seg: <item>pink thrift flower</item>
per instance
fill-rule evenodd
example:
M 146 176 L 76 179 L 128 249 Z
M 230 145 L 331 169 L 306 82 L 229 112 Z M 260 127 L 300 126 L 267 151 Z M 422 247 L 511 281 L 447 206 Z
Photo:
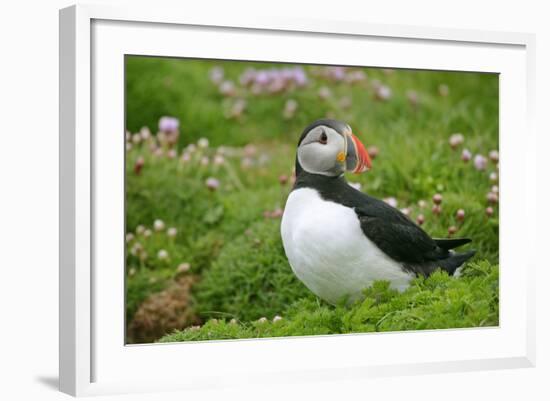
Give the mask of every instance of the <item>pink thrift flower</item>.
M 157 231 L 163 231 L 165 227 L 165 224 L 162 220 L 158 219 L 156 221 L 155 219 L 153 226 L 156 232 Z
M 142 127 L 140 131 L 140 133 L 141 139 L 145 141 L 152 137 L 151 132 L 148 127 Z
M 456 149 L 459 146 L 464 142 L 464 136 L 460 133 L 454 133 L 456 134 L 452 134 L 449 139 L 449 143 L 452 149 Z
M 489 153 L 489 158 L 492 162 L 497 163 L 499 160 L 499 154 L 498 150 L 491 150 Z
M 216 191 L 220 186 L 220 182 L 218 179 L 211 177 L 206 180 L 206 185 L 208 189 L 212 191 Z
M 300 87 L 304 86 L 307 84 L 308 80 L 307 76 L 305 72 L 302 68 L 298 67 L 296 67 L 293 71 L 293 80 L 296 85 Z
M 379 148 L 376 146 L 369 146 L 367 149 L 368 155 L 369 155 L 371 159 L 375 159 L 378 156 L 379 152 Z
M 234 83 L 231 81 L 225 81 L 220 84 L 219 88 L 219 92 L 224 96 L 234 96 L 236 93 L 236 89 Z
M 296 100 L 292 99 L 288 99 L 285 103 L 284 110 L 285 114 L 291 114 L 291 115 L 295 113 L 298 107 L 298 104 Z
M 339 81 L 343 80 L 345 77 L 345 71 L 344 67 L 339 66 L 336 66 L 332 67 L 327 67 L 329 68 L 328 72 L 329 77 L 334 80 Z
M 213 159 L 214 165 L 219 166 L 224 164 L 225 162 L 225 158 L 220 154 L 216 154 Z
M 384 101 L 388 100 L 390 99 L 392 95 L 392 91 L 389 87 L 384 85 L 380 85 L 377 89 L 375 93 L 377 99 Z
M 256 71 L 254 68 L 247 68 L 241 75 L 239 79 L 239 81 L 243 86 L 247 86 L 251 84 L 254 80 L 255 79 Z
M 179 120 L 174 117 L 164 116 L 160 118 L 158 126 L 159 126 L 159 131 L 164 132 L 174 132 L 178 130 L 179 128 Z
M 461 159 L 465 162 L 469 162 L 471 160 L 472 156 L 471 152 L 467 149 L 463 149 L 461 156 Z
M 157 255 L 158 259 L 163 260 L 169 259 L 168 258 L 169 256 L 167 251 L 163 249 L 159 250 Z
M 185 262 L 178 265 L 177 270 L 180 273 L 185 273 L 189 271 L 191 266 L 190 265 L 190 264 Z
M 477 170 L 482 171 L 486 169 L 487 164 L 487 160 L 483 155 L 477 154 L 474 158 L 474 166 Z
M 251 144 L 247 144 L 244 148 L 244 152 L 245 156 L 249 156 L 249 157 L 253 156 L 257 153 L 257 149 L 255 145 Z
M 207 138 L 203 137 L 201 137 L 197 142 L 197 146 L 200 148 L 208 148 L 209 144 L 209 140 Z
M 364 81 L 367 77 L 364 71 L 360 70 L 356 70 L 348 73 L 346 77 L 346 81 L 353 84 L 359 82 Z
M 392 197 L 388 197 L 383 199 L 387 204 L 395 208 L 396 206 L 397 208 L 397 202 L 396 198 Z
M 215 66 L 210 70 L 209 75 L 210 79 L 213 83 L 218 85 L 219 84 L 223 81 L 224 75 L 224 69 L 220 66 Z
M 270 75 L 267 71 L 263 70 L 260 70 L 255 74 L 254 78 L 254 82 L 259 85 L 263 86 L 267 85 L 270 81 Z
M 441 194 L 438 193 L 434 195 L 432 199 L 434 204 L 438 205 L 442 203 L 443 198 Z
M 497 193 L 493 192 L 488 192 L 486 196 L 488 202 L 493 204 L 498 203 L 499 197 Z

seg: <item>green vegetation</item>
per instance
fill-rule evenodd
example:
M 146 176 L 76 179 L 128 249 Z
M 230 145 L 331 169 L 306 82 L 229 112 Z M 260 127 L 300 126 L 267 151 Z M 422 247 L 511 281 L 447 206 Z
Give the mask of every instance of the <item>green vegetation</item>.
M 316 299 L 313 295 L 291 272 L 281 244 L 279 229 L 279 220 L 259 221 L 243 234 L 227 244 L 211 267 L 204 272 L 201 282 L 196 285 L 195 290 L 198 312 L 205 317 L 229 317 L 244 321 L 254 320 L 264 316 L 272 317 L 281 313 L 295 300 L 303 298 Z
M 126 311 L 129 342 L 174 341 L 485 326 L 498 325 L 498 163 L 487 159 L 490 151 L 498 149 L 498 76 L 490 74 L 348 68 L 343 70 L 319 66 L 302 66 L 308 82 L 272 89 L 245 82 L 247 68 L 278 73 L 294 65 L 126 57 L 127 140 L 126 167 Z M 291 187 L 296 143 L 302 129 L 314 119 L 330 117 L 346 121 L 375 157 L 372 171 L 358 176 L 348 176 L 348 181 L 361 185 L 361 190 L 380 198 L 391 198 L 415 220 L 423 216 L 423 228 L 434 237 L 468 236 L 478 252 L 459 279 L 439 273 L 427 279 L 417 279 L 405 293 L 396 293 L 381 281 L 365 291 L 365 300 L 352 306 L 331 306 L 319 300 L 295 278 L 286 259 L 279 234 L 281 212 Z M 157 134 L 159 119 L 165 115 L 179 119 L 179 129 Z M 439 192 L 443 197 L 440 214 L 432 212 L 432 196 Z M 453 147 L 448 142 L 454 133 L 461 133 Z M 457 217 L 458 209 L 464 210 L 464 218 Z
M 365 298 L 350 307 L 341 306 L 333 307 L 313 299 L 301 299 L 289 307 L 286 314 L 281 319 L 269 320 L 263 319 L 250 322 L 237 322 L 211 318 L 203 327 L 194 326 L 168 335 L 159 340 L 163 342 L 197 340 L 227 339 L 349 333 L 356 332 L 376 332 L 410 330 L 456 328 L 498 325 L 498 266 L 491 266 L 488 262 L 468 264 L 463 270 L 462 279 L 454 279 L 440 271 L 425 279 L 421 278 L 415 279 L 410 288 L 402 293 L 389 289 L 389 282 L 377 282 L 372 287 L 365 290 Z

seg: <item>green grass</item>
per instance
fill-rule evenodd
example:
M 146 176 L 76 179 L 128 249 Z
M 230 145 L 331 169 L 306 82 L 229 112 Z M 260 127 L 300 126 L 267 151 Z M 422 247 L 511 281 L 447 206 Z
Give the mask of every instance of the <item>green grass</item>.
M 419 278 L 413 281 L 410 288 L 402 293 L 389 288 L 389 283 L 382 281 L 374 283 L 372 287 L 365 290 L 365 298 L 350 307 L 341 306 L 333 307 L 313 299 L 302 299 L 290 306 L 280 320 L 266 319 L 259 319 L 255 321 L 233 321 L 226 319 L 211 319 L 201 327 L 194 326 L 181 331 L 176 331 L 161 338 L 160 342 L 293 336 L 375 332 L 493 326 L 498 325 L 498 266 L 491 266 L 488 262 L 468 264 L 463 270 L 463 275 L 460 280 L 452 278 L 440 271 L 425 279 Z
M 169 159 L 167 146 L 159 156 L 149 149 L 150 143 L 133 144 L 126 154 L 126 231 L 134 236 L 128 239 L 126 257 L 127 325 L 131 325 L 135 313 L 149 303 L 183 276 L 192 274 L 197 280 L 192 287 L 189 307 L 203 328 L 181 331 L 161 341 L 267 336 L 463 327 L 498 324 L 498 206 L 491 217 L 486 216 L 487 194 L 496 182 L 489 181 L 489 173 L 499 171 L 491 161 L 483 172 L 475 169 L 472 162 L 464 163 L 460 157 L 463 148 L 484 155 L 498 147 L 498 75 L 487 74 L 397 70 L 363 69 L 369 79 L 355 84 L 329 81 L 318 74 L 324 67 L 304 66 L 310 82 L 307 86 L 275 94 L 254 95 L 238 83 L 240 74 L 249 67 L 249 63 L 136 57 L 126 57 L 127 130 L 134 133 L 146 126 L 156 135 L 159 117 L 169 115 L 180 119 L 180 135 L 175 148 L 178 157 Z M 396 197 L 399 208 L 409 208 L 413 219 L 422 213 L 425 217 L 423 228 L 435 237 L 447 237 L 450 225 L 459 228 L 455 236 L 469 236 L 478 252 L 470 269 L 484 271 L 456 279 L 440 276 L 418 281 L 404 294 L 396 294 L 379 282 L 363 302 L 352 307 L 334 307 L 321 302 L 294 277 L 284 254 L 279 233 L 280 218 L 265 217 L 264 213 L 282 208 L 292 184 L 279 182 L 280 175 L 290 176 L 294 165 L 296 141 L 304 127 L 313 120 L 328 116 L 347 121 L 364 144 L 380 148 L 369 173 L 347 178 L 362 185 L 362 190 L 379 198 Z M 236 96 L 224 98 L 209 78 L 210 69 L 222 65 L 227 79 L 236 82 Z M 211 144 L 193 152 L 189 161 L 180 161 L 183 150 L 205 137 Z M 240 98 L 248 103 L 241 116 L 229 119 L 225 113 Z M 374 96 L 377 82 L 390 87 L 393 95 L 383 102 Z M 295 99 L 299 105 L 292 119 L 282 117 L 286 100 Z M 443 195 L 442 214 L 431 213 L 431 198 L 436 192 Z M 464 144 L 454 151 L 449 145 L 449 136 L 457 131 L 464 135 Z M 375 290 L 385 294 L 385 302 L 368 305 Z M 212 176 L 220 181 L 219 189 L 210 191 L 204 183 Z M 275 323 L 257 323 L 261 316 L 270 320 L 278 314 L 284 319 Z M 331 96 L 324 100 L 318 96 L 320 87 L 330 88 Z M 282 68 L 286 65 L 253 63 L 256 68 Z M 160 218 L 165 224 L 165 230 L 154 231 L 153 222 Z M 133 168 L 139 157 L 145 162 L 138 175 Z M 417 92 L 418 104 L 413 104 L 408 98 L 410 90 Z M 465 209 L 466 219 L 457 222 L 456 210 Z M 442 83 L 450 89 L 447 97 L 439 94 Z M 169 226 L 178 229 L 174 238 L 167 235 Z M 220 165 L 212 162 L 221 154 L 225 160 Z M 177 269 L 183 263 L 189 263 L 190 270 Z M 167 258 L 158 258 L 160 250 L 166 251 Z M 147 237 L 139 226 L 152 230 Z M 351 105 L 342 104 L 342 98 L 350 98 Z M 383 312 L 384 320 L 373 322 Z M 426 200 L 425 208 L 417 203 Z M 208 165 L 200 163 L 206 156 Z M 229 324 L 232 317 L 239 323 Z
M 199 314 L 205 319 L 212 317 L 227 317 L 245 321 L 254 320 L 264 316 L 273 317 L 284 312 L 287 307 L 297 299 L 305 298 L 314 299 L 312 293 L 291 273 L 279 236 L 279 220 L 268 220 L 256 223 L 245 233 L 229 242 L 224 248 L 217 259 L 208 270 L 204 272 L 202 279 L 195 287 L 195 297 Z

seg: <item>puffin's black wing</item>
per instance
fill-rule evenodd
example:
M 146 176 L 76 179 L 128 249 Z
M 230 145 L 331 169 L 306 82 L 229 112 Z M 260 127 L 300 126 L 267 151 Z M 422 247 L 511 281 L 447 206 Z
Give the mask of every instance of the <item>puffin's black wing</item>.
M 422 229 L 399 211 L 381 201 L 371 199 L 354 209 L 359 218 L 362 232 L 383 251 L 394 260 L 409 264 L 428 262 L 445 258 L 449 255 L 448 251 L 438 246 L 436 242 Z
M 427 276 L 433 272 L 436 268 L 441 267 L 452 275 L 455 270 L 473 255 L 475 251 L 457 254 L 451 252 L 448 250 L 471 241 L 467 239 L 454 239 L 450 240 L 440 239 L 432 239 L 426 232 L 398 210 L 377 199 L 364 194 L 362 203 L 354 208 L 359 218 L 362 232 L 385 253 L 393 259 L 402 263 L 405 269 Z
M 333 178 L 317 175 L 302 173 L 297 179 L 294 189 L 305 187 L 316 189 L 324 199 L 338 203 L 353 209 L 358 216 L 363 233 L 387 255 L 398 262 L 402 263 L 404 268 L 417 274 L 429 275 L 438 267 L 442 268 L 451 274 L 476 252 L 470 251 L 462 253 L 454 253 L 449 250 L 470 241 L 469 239 L 433 239 L 422 229 L 400 211 L 381 201 L 351 187 L 343 177 Z

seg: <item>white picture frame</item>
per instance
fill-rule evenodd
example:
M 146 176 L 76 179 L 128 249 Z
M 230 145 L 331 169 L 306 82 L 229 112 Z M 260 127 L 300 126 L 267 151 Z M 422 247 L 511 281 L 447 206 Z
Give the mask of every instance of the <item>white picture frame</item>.
M 534 75 L 534 36 L 529 34 L 369 24 L 365 22 L 257 18 L 253 15 L 229 20 L 203 15 L 187 15 L 184 10 L 79 5 L 60 10 L 60 390 L 76 396 L 245 385 L 251 381 L 278 385 L 296 380 L 320 380 L 434 372 L 529 367 L 535 364 L 534 311 L 534 260 L 529 259 L 531 243 L 516 232 L 534 232 L 536 210 L 526 202 L 535 192 L 535 136 L 532 126 Z M 123 159 L 123 58 L 124 54 L 311 62 L 404 68 L 449 69 L 500 73 L 501 235 L 501 325 L 495 328 L 306 337 L 300 338 L 125 346 L 123 335 L 123 264 L 123 187 L 121 163 Z M 185 367 L 177 362 L 183 357 L 192 362 Z M 259 34 L 265 43 L 261 47 L 254 43 Z M 349 49 L 372 50 L 371 55 L 363 51 L 353 54 Z M 120 132 L 121 138 L 101 133 Z M 323 53 L 320 46 L 332 49 Z

